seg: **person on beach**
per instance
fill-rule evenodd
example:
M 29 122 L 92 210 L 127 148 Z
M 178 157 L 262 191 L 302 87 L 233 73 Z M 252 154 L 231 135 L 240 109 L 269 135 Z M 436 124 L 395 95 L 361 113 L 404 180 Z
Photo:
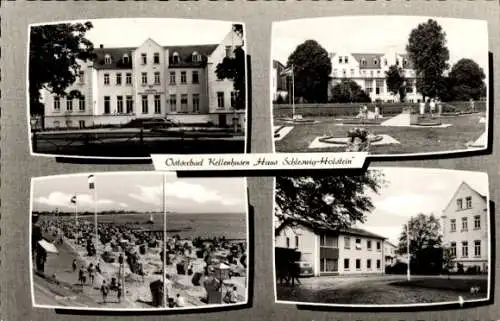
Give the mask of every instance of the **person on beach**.
M 117 289 L 117 298 L 119 303 L 121 302 L 122 290 L 121 286 L 122 285 L 118 284 Z
M 94 263 L 90 263 L 90 264 L 87 271 L 89 276 L 89 280 L 92 285 L 94 283 L 95 273 L 95 268 L 93 264 Z
M 75 272 L 77 268 L 77 262 L 75 258 L 72 263 L 72 268 L 73 272 Z
M 86 282 L 85 274 L 84 273 L 83 269 L 80 269 L 79 272 L 79 276 L 78 280 L 81 286 L 83 286 Z
M 175 306 L 178 307 L 184 307 L 186 306 L 185 301 L 185 300 L 179 293 L 176 295 L 176 299 Z
M 102 274 L 102 272 L 100 268 L 100 263 L 97 263 L 96 268 L 96 272 L 100 274 Z
M 105 280 L 104 279 L 101 287 L 101 291 L 103 298 L 103 302 L 106 303 L 106 299 L 109 291 L 109 289 L 107 285 Z

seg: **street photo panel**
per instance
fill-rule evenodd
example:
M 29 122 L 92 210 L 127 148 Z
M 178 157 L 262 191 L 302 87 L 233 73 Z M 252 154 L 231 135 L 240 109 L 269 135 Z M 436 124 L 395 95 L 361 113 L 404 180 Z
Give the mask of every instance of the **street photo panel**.
M 90 19 L 29 25 L 27 113 L 30 131 L 31 153 L 37 155 L 71 157 L 146 159 L 152 154 L 205 154 L 246 153 L 247 104 L 247 60 L 244 25 L 238 22 L 188 19 L 116 18 L 112 19 Z
M 39 177 L 32 179 L 30 224 L 31 252 L 31 291 L 33 306 L 38 308 L 117 311 L 190 310 L 205 308 L 230 309 L 248 303 L 248 205 L 245 178 L 178 179 L 174 173 L 136 172 L 95 173 Z
M 494 241 L 492 230 L 487 174 L 482 172 L 396 167 L 375 167 L 358 176 L 276 177 L 275 194 L 274 236 L 275 297 L 277 303 L 337 308 L 389 308 L 462 307 L 468 305 L 488 304 L 493 291 L 491 282 L 492 262 L 491 246 Z
M 488 149 L 489 89 L 489 73 L 488 28 L 486 21 L 479 20 L 414 16 L 379 15 L 375 16 L 347 16 L 294 20 L 274 22 L 272 26 L 271 73 L 271 92 L 274 144 L 275 152 L 284 153 L 367 152 L 374 156 L 401 156 L 447 154 L 457 152 L 475 152 Z

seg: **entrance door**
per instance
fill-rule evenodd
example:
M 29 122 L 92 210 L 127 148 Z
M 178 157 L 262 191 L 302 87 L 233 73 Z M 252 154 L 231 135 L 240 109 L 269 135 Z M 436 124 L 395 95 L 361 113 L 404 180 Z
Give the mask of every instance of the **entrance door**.
M 222 127 L 226 127 L 227 125 L 226 115 L 224 114 L 219 114 L 219 126 Z

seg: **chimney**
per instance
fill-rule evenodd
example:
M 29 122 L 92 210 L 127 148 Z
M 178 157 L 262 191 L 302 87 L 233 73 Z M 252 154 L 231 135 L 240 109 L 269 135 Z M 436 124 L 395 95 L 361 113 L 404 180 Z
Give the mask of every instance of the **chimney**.
M 101 44 L 100 43 L 99 48 L 103 49 L 105 47 L 103 46 L 105 45 Z

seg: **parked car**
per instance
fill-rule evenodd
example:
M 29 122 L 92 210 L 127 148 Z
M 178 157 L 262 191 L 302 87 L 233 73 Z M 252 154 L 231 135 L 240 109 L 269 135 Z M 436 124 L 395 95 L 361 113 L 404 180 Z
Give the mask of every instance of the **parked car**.
M 302 261 L 296 263 L 299 265 L 299 276 L 303 277 L 312 276 L 314 275 L 313 269 L 312 268 L 311 263 Z
M 132 120 L 124 126 L 127 126 L 125 127 L 140 128 L 148 129 L 155 128 L 166 128 L 179 126 L 179 123 L 166 118 L 160 117 L 157 117 L 153 118 L 137 118 Z

